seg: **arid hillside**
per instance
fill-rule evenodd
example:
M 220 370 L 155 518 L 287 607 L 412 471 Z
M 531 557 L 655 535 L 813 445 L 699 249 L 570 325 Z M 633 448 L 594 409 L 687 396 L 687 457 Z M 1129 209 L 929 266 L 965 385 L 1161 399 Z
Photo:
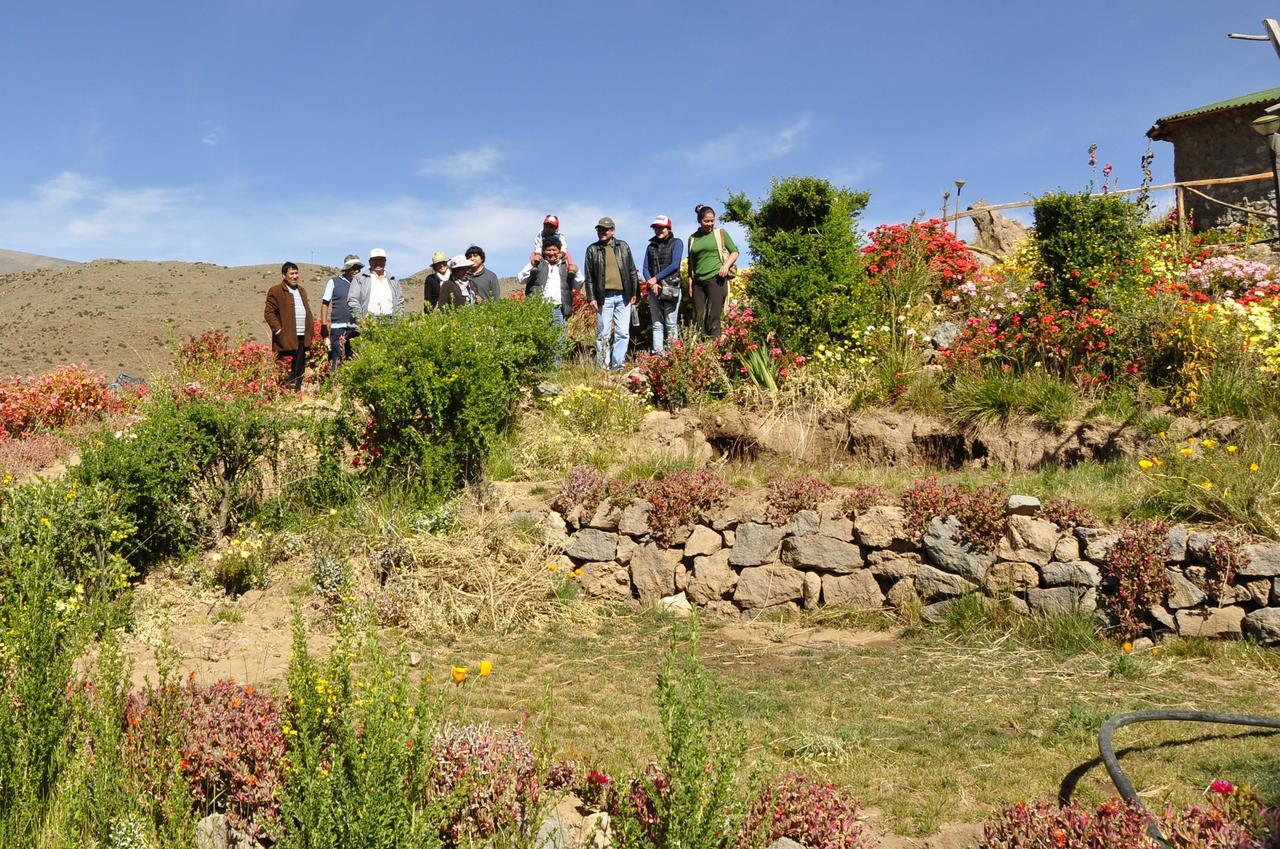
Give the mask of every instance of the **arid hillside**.
M 204 263 L 126 261 L 105 259 L 83 264 L 0 275 L 0 330 L 11 351 L 0 372 L 33 375 L 65 362 L 86 363 L 113 376 L 121 371 L 142 377 L 167 362 L 175 341 L 189 334 L 217 328 L 266 343 L 268 338 L 262 312 L 266 290 L 280 280 L 278 264 L 228 267 Z M 302 264 L 302 280 L 317 315 L 324 282 L 335 270 L 319 266 Z M 404 283 L 408 311 L 422 311 L 422 284 L 416 280 Z
M 0 249 L 0 275 L 40 269 L 62 268 L 79 265 L 74 261 L 17 251 Z

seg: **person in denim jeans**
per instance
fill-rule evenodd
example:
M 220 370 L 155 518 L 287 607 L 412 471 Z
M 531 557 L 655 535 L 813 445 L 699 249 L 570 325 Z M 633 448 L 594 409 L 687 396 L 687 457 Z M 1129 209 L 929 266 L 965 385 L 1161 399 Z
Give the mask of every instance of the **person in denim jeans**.
M 680 269 L 683 252 L 683 241 L 673 237 L 671 219 L 664 215 L 657 215 L 651 225 L 655 234 L 647 247 L 644 262 L 644 281 L 641 288 L 648 293 L 649 308 L 652 321 L 652 354 L 663 354 L 666 339 L 674 343 L 679 337 L 678 322 L 682 291 Z M 674 298 L 664 297 L 664 284 L 667 292 L 674 292 Z
M 597 361 L 600 367 L 615 371 L 623 370 L 629 340 L 631 309 L 636 301 L 640 275 L 635 265 L 629 245 L 615 237 L 616 227 L 612 218 L 604 217 L 598 221 L 596 228 L 598 240 L 587 248 L 583 263 L 584 283 L 589 305 L 597 311 Z

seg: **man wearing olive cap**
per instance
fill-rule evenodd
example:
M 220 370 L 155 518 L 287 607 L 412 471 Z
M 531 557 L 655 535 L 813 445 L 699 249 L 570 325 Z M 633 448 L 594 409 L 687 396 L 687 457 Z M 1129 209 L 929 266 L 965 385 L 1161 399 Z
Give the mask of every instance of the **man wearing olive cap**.
M 616 226 L 610 217 L 599 219 L 595 229 L 599 239 L 587 248 L 583 262 L 584 284 L 589 306 L 597 310 L 597 362 L 600 367 L 615 371 L 623 370 L 628 346 L 630 331 L 631 309 L 635 304 L 640 277 L 628 244 L 615 238 Z

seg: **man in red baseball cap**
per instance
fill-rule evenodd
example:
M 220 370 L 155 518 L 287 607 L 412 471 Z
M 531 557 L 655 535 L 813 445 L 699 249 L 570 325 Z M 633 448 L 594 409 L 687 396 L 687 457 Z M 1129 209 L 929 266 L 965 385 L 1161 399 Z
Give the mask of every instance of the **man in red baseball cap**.
M 535 237 L 534 244 L 535 248 L 529 259 L 530 263 L 536 265 L 542 254 L 544 238 L 555 236 L 560 241 L 562 248 L 562 256 L 566 265 L 573 263 L 568 248 L 567 243 L 563 235 L 560 231 L 560 223 L 558 217 L 554 214 L 549 214 L 544 217 L 541 232 Z

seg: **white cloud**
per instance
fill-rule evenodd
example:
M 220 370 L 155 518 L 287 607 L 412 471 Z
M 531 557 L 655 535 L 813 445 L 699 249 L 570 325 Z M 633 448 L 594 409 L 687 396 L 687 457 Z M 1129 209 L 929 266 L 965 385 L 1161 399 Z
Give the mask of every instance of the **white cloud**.
M 422 161 L 416 171 L 419 176 L 437 176 L 452 179 L 466 179 L 484 175 L 494 171 L 504 155 L 492 144 L 471 149 L 429 158 Z
M 808 113 L 798 119 L 772 132 L 762 131 L 756 128 L 744 127 L 711 138 L 692 148 L 680 148 L 675 151 L 676 155 L 689 165 L 698 167 L 733 166 L 776 159 L 785 156 L 801 144 L 804 136 L 811 127 L 812 119 Z
M 220 126 L 210 126 L 206 124 L 205 128 L 200 140 L 203 145 L 210 146 L 216 146 L 220 144 L 225 134 L 224 128 Z
M 526 261 L 546 210 L 556 210 L 576 258 L 594 237 L 593 226 L 601 215 L 611 215 L 637 252 L 648 237 L 648 215 L 626 201 L 599 203 L 566 196 L 532 198 L 513 192 L 493 192 L 461 204 L 403 196 L 373 200 L 336 196 L 287 196 L 253 201 L 238 193 L 228 197 L 197 187 L 120 187 L 83 173 L 64 172 L 16 197 L 0 197 L 0 247 L 84 261 L 99 258 L 199 261 L 236 265 L 292 260 L 334 264 L 349 251 L 365 256 L 375 246 L 388 249 L 392 272 L 405 277 L 425 267 L 433 250 L 455 255 L 474 243 L 485 248 L 491 267 L 501 276 L 514 275 Z

